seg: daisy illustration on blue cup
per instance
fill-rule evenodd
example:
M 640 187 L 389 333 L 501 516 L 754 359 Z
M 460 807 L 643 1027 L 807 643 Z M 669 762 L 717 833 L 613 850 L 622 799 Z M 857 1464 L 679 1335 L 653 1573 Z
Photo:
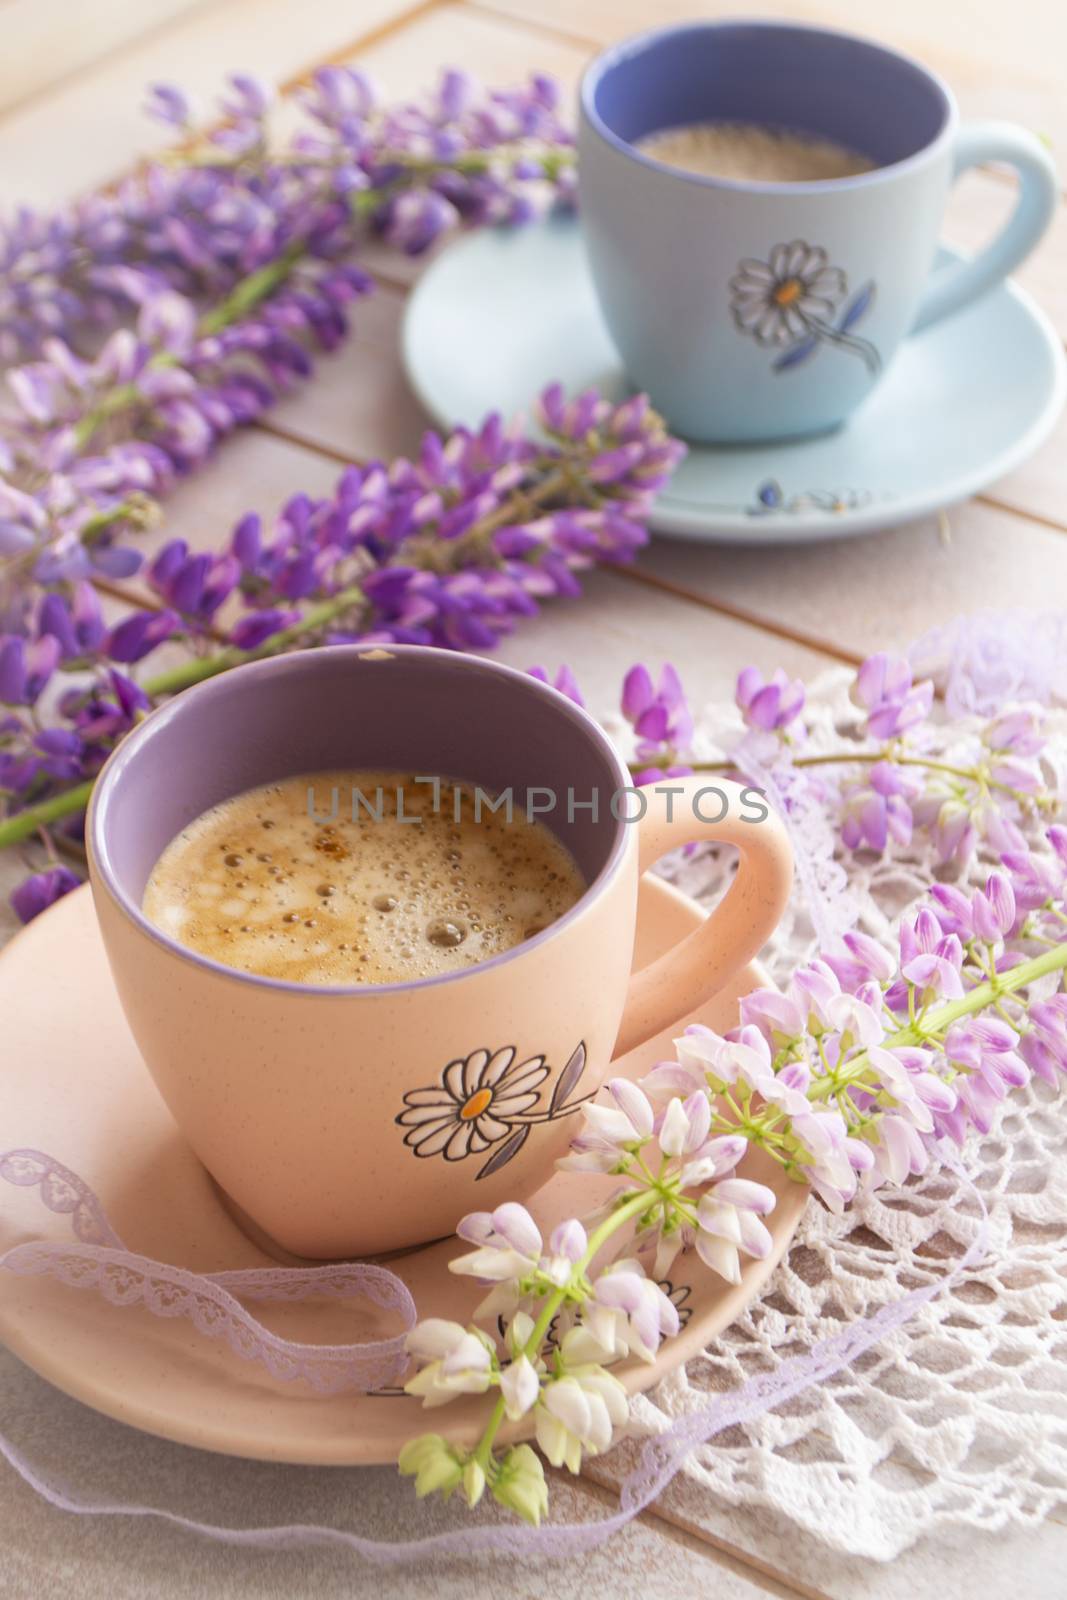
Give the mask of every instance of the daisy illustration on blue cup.
M 871 279 L 850 299 L 839 317 L 839 309 L 849 290 L 845 270 L 830 263 L 826 250 L 799 240 L 774 245 L 766 261 L 750 258 L 741 261 L 730 283 L 732 317 L 740 332 L 781 353 L 771 365 L 775 372 L 790 370 L 812 357 L 824 343 L 860 357 L 873 375 L 881 369 L 881 357 L 873 344 L 850 331 L 873 306 L 876 285 Z

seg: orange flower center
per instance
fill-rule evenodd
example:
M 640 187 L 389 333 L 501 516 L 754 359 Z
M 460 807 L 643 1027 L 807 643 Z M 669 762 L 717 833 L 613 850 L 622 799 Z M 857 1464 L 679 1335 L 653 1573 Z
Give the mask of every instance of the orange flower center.
M 802 295 L 804 285 L 798 277 L 791 277 L 779 283 L 774 289 L 773 298 L 778 305 L 787 306 L 791 305 Z
M 491 1088 L 482 1088 L 470 1097 L 461 1108 L 460 1115 L 461 1120 L 473 1120 L 482 1114 L 488 1108 L 491 1103 L 493 1095 Z

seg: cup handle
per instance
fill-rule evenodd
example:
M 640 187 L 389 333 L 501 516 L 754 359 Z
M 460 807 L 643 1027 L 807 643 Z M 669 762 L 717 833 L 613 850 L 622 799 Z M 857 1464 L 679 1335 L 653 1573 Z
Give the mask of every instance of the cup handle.
M 757 790 L 722 780 L 697 776 L 667 781 L 641 790 L 649 802 L 639 824 L 639 872 L 643 872 L 668 851 L 690 842 L 720 842 L 737 846 L 741 857 L 733 885 L 703 925 L 632 977 L 614 1055 L 624 1054 L 690 1013 L 758 953 L 782 916 L 793 882 L 793 856 L 784 826 Z
M 1032 132 L 1008 122 L 986 121 L 964 126 L 957 141 L 954 163 L 954 179 L 973 166 L 993 161 L 1005 162 L 1015 168 L 1021 182 L 1014 210 L 994 239 L 974 258 L 934 271 L 926 286 L 912 332 L 917 332 L 970 303 L 1003 279 L 1028 256 L 1045 232 L 1059 199 L 1056 168 L 1049 151 Z

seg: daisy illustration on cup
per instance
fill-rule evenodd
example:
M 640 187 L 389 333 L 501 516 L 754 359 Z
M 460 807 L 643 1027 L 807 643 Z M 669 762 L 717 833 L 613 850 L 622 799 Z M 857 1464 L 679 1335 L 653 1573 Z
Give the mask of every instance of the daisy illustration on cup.
M 739 331 L 763 345 L 782 351 L 771 366 L 778 373 L 796 367 L 813 356 L 824 343 L 861 358 L 872 374 L 879 372 L 882 362 L 875 345 L 849 331 L 868 313 L 875 299 L 875 281 L 866 282 L 837 315 L 848 292 L 848 279 L 842 268 L 831 264 L 826 249 L 798 240 L 774 245 L 766 261 L 750 258 L 741 261 L 730 283 L 732 316 Z
M 408 1091 L 403 1097 L 405 1108 L 394 1120 L 405 1129 L 404 1142 L 420 1159 L 438 1155 L 449 1161 L 458 1161 L 497 1146 L 476 1176 L 481 1179 L 499 1170 L 520 1152 L 533 1126 L 574 1114 L 591 1095 L 569 1100 L 586 1067 L 586 1046 L 580 1041 L 560 1074 L 547 1107 L 537 1111 L 541 1087 L 552 1071 L 543 1053 L 518 1061 L 514 1045 L 494 1050 L 482 1047 L 444 1067 L 439 1084 Z

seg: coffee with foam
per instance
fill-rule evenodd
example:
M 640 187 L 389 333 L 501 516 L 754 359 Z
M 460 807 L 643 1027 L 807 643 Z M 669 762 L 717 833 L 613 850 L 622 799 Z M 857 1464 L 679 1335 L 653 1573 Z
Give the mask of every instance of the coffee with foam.
M 454 973 L 512 948 L 561 917 L 583 895 L 586 885 L 572 856 L 548 827 L 514 809 L 490 810 L 484 791 L 443 781 L 438 792 L 406 772 L 346 770 L 293 777 L 244 792 L 206 811 L 170 842 L 155 865 L 143 896 L 144 913 L 162 932 L 197 953 L 247 973 L 312 985 L 390 984 Z
M 691 174 L 734 181 L 783 183 L 846 178 L 873 170 L 874 163 L 866 157 L 834 141 L 813 135 L 752 123 L 710 122 L 684 125 L 659 131 L 638 141 L 637 149 L 665 164 Z

